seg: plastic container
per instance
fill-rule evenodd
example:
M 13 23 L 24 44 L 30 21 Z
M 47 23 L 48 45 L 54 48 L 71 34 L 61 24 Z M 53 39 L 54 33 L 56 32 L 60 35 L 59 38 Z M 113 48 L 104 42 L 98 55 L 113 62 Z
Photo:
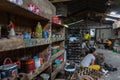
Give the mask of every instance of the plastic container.
M 50 76 L 48 74 L 44 73 L 40 75 L 43 79 L 44 80 L 49 80 Z
M 47 30 L 45 30 L 41 33 L 43 34 L 42 37 L 47 39 L 48 38 L 48 34 Z
M 34 58 L 35 66 L 35 68 L 39 68 L 41 66 L 40 62 L 40 58 L 37 56 L 32 57 Z
M 0 71 L 1 79 L 6 78 L 10 76 L 17 76 L 18 72 L 18 68 L 17 65 L 13 64 L 8 64 L 0 66 Z
M 40 63 L 42 66 L 43 62 L 43 58 L 40 58 Z

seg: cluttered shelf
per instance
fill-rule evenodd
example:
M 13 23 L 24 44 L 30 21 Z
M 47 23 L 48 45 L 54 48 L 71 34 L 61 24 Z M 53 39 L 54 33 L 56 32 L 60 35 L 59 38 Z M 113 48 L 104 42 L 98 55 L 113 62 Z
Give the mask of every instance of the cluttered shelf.
M 6 11 L 7 13 L 11 13 L 17 15 L 22 16 L 36 20 L 40 20 L 49 21 L 49 20 L 41 16 L 36 14 L 31 11 L 28 10 L 23 7 L 9 1 L 5 0 L 1 0 L 0 3 L 0 10 Z
M 2 40 L 1 38 L 0 43 L 0 51 L 4 51 L 13 50 L 17 49 L 30 47 L 39 46 L 46 45 L 51 43 L 49 39 L 24 39 L 20 37 L 19 38 L 17 37 L 10 39 L 4 39 Z
M 49 61 L 47 62 L 46 62 L 41 66 L 37 69 L 34 70 L 32 75 L 28 75 L 28 78 L 31 80 L 32 79 L 42 72 L 46 69 L 51 65 L 51 62 Z
M 42 72 L 49 67 L 51 66 L 49 65 L 51 65 L 53 60 L 55 60 L 55 59 L 65 53 L 63 52 L 66 50 L 60 50 L 60 51 L 53 55 L 49 61 L 44 63 L 42 66 L 37 69 L 36 69 L 32 72 L 35 72 L 31 75 L 28 75 L 29 79 L 31 80 L 32 79 Z M 61 70 L 65 63 L 64 61 L 60 66 L 61 67 L 58 67 L 54 72 L 56 73 L 52 74 L 55 75 Z M 58 72 L 56 72 L 56 71 L 57 71 Z
M 61 69 L 63 69 L 66 62 L 62 62 L 64 63 L 60 64 L 60 66 L 55 69 L 51 74 L 51 80 L 55 79 L 54 78 Z
M 63 54 L 64 54 L 65 50 L 60 50 L 60 51 L 52 56 L 51 60 L 55 60 L 55 59 Z
M 39 74 L 48 68 L 51 64 L 51 62 L 47 61 L 49 62 L 46 62 L 43 64 L 38 68 L 33 71 L 31 75 L 30 73 L 28 74 L 24 73 L 20 73 L 17 75 L 22 75 L 28 78 L 25 79 L 30 80 L 31 80 Z M 13 76 L 10 77 L 2 79 L 0 79 L 1 80 L 18 80 L 17 77 Z

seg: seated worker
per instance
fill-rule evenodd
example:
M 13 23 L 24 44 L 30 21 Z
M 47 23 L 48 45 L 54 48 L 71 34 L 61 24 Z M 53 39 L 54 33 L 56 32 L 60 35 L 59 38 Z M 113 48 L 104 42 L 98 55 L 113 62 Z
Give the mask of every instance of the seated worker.
M 112 47 L 112 42 L 109 38 L 107 41 L 106 39 L 105 46 L 104 44 L 105 49 L 110 49 L 111 45 Z
M 95 48 L 91 48 L 90 51 L 92 53 L 90 53 L 86 56 L 84 58 L 81 62 L 81 67 L 87 67 L 91 69 L 98 70 L 100 70 L 100 66 L 99 65 L 95 65 L 95 55 L 97 55 L 96 50 Z

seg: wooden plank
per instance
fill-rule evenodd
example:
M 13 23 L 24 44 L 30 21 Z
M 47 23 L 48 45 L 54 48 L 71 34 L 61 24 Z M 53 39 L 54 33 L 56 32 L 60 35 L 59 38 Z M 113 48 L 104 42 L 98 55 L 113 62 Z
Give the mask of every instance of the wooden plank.
M 34 39 L 24 39 L 25 43 L 25 47 L 29 47 L 40 46 L 47 45 L 51 43 L 50 39 L 43 39 L 45 38 L 39 39 L 40 38 L 36 39 L 38 38 Z
M 3 78 L 5 79 L 0 79 L 1 80 L 16 80 L 16 77 L 14 75 L 13 77 Z
M 53 3 L 64 2 L 69 1 L 73 1 L 71 0 L 49 0 Z
M 38 46 L 42 46 L 51 44 L 51 43 L 49 39 L 26 39 L 22 40 L 24 39 L 20 37 L 16 37 L 12 39 L 10 39 L 0 40 L 0 52 L 5 51 L 18 49 L 25 48 Z
M 23 7 L 16 4 L 8 1 L 6 0 L 1 0 L 0 3 L 0 10 L 2 10 L 8 13 L 17 15 L 29 18 L 35 20 L 42 20 L 47 21 L 49 20 L 45 18 L 30 11 L 24 8 Z
M 52 23 L 52 26 L 55 27 L 66 27 L 64 25 L 55 23 Z
M 45 62 L 44 64 L 37 69 L 34 70 L 32 75 L 28 75 L 29 79 L 31 80 L 32 79 L 45 70 L 51 65 L 51 62 Z
M 56 38 L 52 38 L 52 43 L 56 42 L 63 41 L 66 39 L 62 37 L 58 38 L 54 37 Z
M 62 55 L 62 53 L 63 55 L 65 50 L 62 50 L 52 56 L 51 60 L 53 61 L 54 60 L 58 57 Z
M 4 39 L 2 40 L 1 38 L 0 43 L 0 51 L 6 51 L 10 50 L 19 49 L 24 47 L 24 42 L 22 37 L 17 38 L 19 37 L 17 37 L 13 37 L 15 38 L 8 39 Z
M 55 69 L 51 74 L 51 80 L 54 80 L 54 77 L 58 74 L 56 73 L 60 72 L 60 70 L 64 68 L 65 62 L 63 62 L 60 66 Z

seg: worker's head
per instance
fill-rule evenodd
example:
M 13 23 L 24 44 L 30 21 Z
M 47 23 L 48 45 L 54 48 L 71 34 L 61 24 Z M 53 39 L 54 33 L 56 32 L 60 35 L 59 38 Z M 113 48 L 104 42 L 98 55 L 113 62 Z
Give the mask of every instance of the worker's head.
M 88 32 L 87 30 L 86 34 L 90 33 Z
M 94 48 L 90 48 L 90 52 L 94 54 L 95 56 L 96 54 L 96 49 Z

